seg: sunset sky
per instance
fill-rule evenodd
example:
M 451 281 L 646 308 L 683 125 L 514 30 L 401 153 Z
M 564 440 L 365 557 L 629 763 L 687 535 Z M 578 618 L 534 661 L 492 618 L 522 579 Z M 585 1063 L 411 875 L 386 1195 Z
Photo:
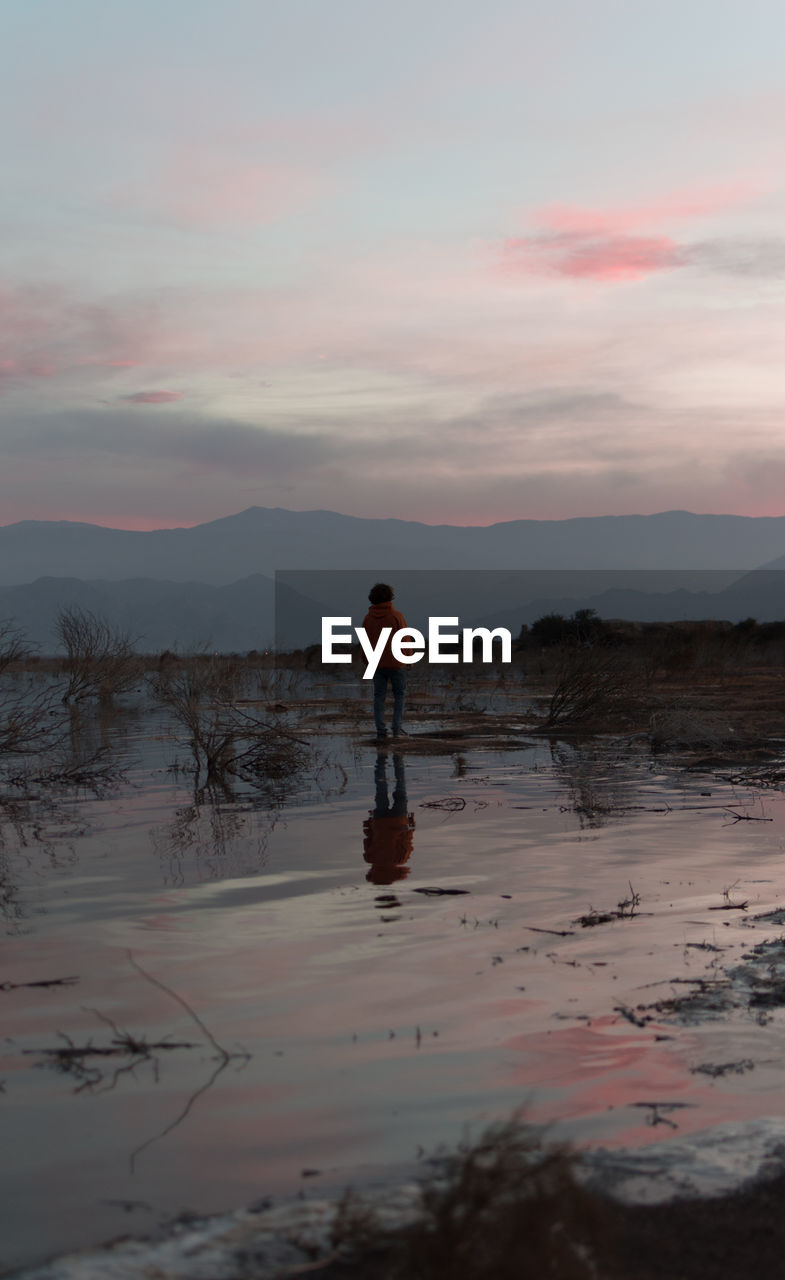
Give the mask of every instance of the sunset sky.
M 191 525 L 258 504 L 460 524 L 670 510 L 770 515 L 785 513 L 785 302 L 785 4 L 776 0 L 259 0 L 4 0 L 0 9 L 3 156 L 0 222 L 0 520 L 71 519 L 134 528 Z

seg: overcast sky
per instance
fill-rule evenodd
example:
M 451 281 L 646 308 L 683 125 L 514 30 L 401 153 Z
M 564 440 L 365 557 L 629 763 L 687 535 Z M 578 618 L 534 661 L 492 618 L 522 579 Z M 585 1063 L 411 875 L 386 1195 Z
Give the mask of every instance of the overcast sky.
M 455 523 L 685 509 L 758 515 L 783 514 L 785 485 L 785 230 L 785 5 L 779 0 L 248 0 L 3 0 L 0 10 L 2 170 L 0 174 L 0 520 L 73 519 L 136 528 L 195 524 L 257 504 Z

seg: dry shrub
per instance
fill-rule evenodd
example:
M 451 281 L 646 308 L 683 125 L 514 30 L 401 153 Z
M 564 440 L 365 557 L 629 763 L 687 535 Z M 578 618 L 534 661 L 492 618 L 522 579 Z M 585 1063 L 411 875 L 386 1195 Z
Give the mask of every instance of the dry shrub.
M 588 1280 L 596 1274 L 592 1258 L 606 1239 L 605 1213 L 599 1202 L 575 1181 L 571 1156 L 563 1147 L 543 1146 L 537 1134 L 516 1118 L 492 1127 L 474 1144 L 463 1144 L 422 1184 L 420 1213 L 410 1225 L 396 1232 L 380 1232 L 371 1212 L 354 1197 L 345 1198 L 335 1222 L 334 1242 L 341 1251 L 350 1246 L 382 1253 L 373 1270 L 379 1280 L 525 1280 Z
M 592 724 L 631 715 L 639 708 L 645 688 L 645 673 L 627 654 L 599 649 L 568 649 L 556 673 L 557 682 L 550 699 L 544 726 Z
M 196 657 L 162 663 L 157 678 L 150 683 L 156 699 L 165 705 L 186 730 L 197 774 L 204 768 L 208 779 L 220 777 L 236 754 L 236 733 L 231 716 L 231 707 L 237 692 L 235 671 L 225 659 Z
M 68 681 L 63 701 L 68 703 L 95 697 L 103 704 L 111 702 L 114 697 L 134 687 L 141 678 L 141 666 L 129 635 L 114 628 L 103 618 L 77 606 L 59 610 L 55 626 L 57 639 L 66 653 L 64 668 Z
M 62 739 L 64 731 L 61 716 L 56 715 L 57 708 L 54 691 L 46 687 L 33 689 L 28 685 L 19 686 L 11 672 L 13 667 L 31 655 L 31 650 L 22 632 L 10 621 L 2 621 L 0 625 L 0 728 L 0 757 L 32 756 L 49 750 Z
M 32 659 L 31 649 L 22 632 L 9 622 L 0 622 L 0 780 L 9 787 L 23 790 L 31 786 L 89 786 L 94 790 L 108 786 L 120 773 L 103 744 L 92 744 L 85 740 L 79 719 L 74 711 L 64 707 L 60 687 L 33 678 L 28 671 L 16 669 Z M 0 809 L 7 809 L 8 799 L 7 795 L 0 800 Z
M 22 660 L 31 656 L 31 651 L 23 632 L 10 620 L 0 621 L 0 673 Z

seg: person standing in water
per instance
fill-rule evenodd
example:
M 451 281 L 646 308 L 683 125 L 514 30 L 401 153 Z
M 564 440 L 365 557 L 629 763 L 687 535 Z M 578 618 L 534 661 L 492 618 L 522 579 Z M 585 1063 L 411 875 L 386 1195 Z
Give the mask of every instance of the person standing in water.
M 385 706 L 388 684 L 392 687 L 393 696 L 392 735 L 395 739 L 405 734 L 402 725 L 406 684 L 405 665 L 393 656 L 391 646 L 392 634 L 388 640 L 373 678 L 374 699 L 373 706 L 377 742 L 383 742 L 387 736 L 385 720 Z M 403 615 L 393 607 L 394 590 L 387 583 L 376 583 L 369 592 L 370 608 L 362 624 L 370 641 L 375 646 L 384 627 L 390 627 L 393 633 L 407 626 Z

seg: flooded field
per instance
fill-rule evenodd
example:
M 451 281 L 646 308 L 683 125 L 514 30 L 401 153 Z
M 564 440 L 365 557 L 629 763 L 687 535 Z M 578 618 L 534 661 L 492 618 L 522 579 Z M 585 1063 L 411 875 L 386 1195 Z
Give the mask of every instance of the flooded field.
M 0 968 L 3 1269 L 127 1232 L 142 1232 L 176 1213 L 218 1211 L 272 1194 L 314 1193 L 416 1164 L 426 1152 L 519 1107 L 580 1147 L 650 1144 L 721 1123 L 782 1114 L 785 982 L 785 810 L 778 761 L 754 768 L 656 755 L 635 735 L 568 739 L 509 731 L 509 703 L 456 706 L 454 718 L 413 704 L 401 750 L 374 748 L 365 691 L 315 676 L 284 690 L 267 709 L 304 749 L 295 766 L 263 783 L 195 779 L 181 719 L 142 700 L 109 713 L 86 711 L 84 726 L 113 763 L 95 785 L 9 787 L 0 799 L 0 905 L 4 935 Z M 503 710 L 508 714 L 507 734 L 477 728 Z

